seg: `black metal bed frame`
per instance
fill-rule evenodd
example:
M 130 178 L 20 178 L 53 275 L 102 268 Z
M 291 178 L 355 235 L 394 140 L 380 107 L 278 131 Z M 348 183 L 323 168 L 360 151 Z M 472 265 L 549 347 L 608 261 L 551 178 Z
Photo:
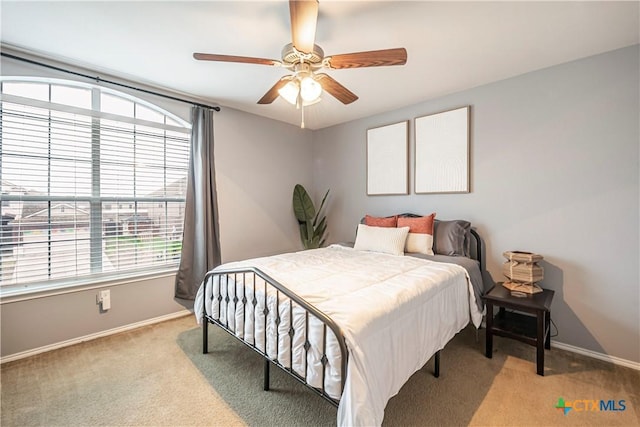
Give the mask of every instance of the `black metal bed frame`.
M 229 324 L 227 315 L 224 319 L 217 319 L 206 313 L 207 292 L 204 292 L 202 309 L 203 317 L 202 342 L 204 355 L 208 353 L 208 323 L 217 324 L 223 330 L 264 357 L 264 390 L 269 391 L 269 383 L 270 365 L 274 364 L 336 407 L 340 404 L 338 399 L 331 397 L 325 388 L 326 365 L 329 359 L 326 354 L 327 334 L 327 327 L 332 331 L 339 345 L 341 357 L 340 378 L 340 396 L 344 389 L 347 371 L 348 351 L 344 336 L 340 328 L 332 319 L 286 287 L 257 268 L 249 267 L 247 268 L 223 269 L 207 272 L 203 283 L 218 287 L 217 298 L 213 298 L 215 293 L 211 290 L 211 300 L 217 300 L 219 314 L 222 303 L 228 304 L 231 300 L 237 306 L 242 303 L 243 313 L 248 314 L 247 305 L 255 314 L 258 303 L 256 296 L 256 277 L 261 278 L 264 284 L 263 294 L 264 298 L 264 308 L 261 314 L 264 316 L 264 332 L 265 336 L 264 345 L 264 351 L 257 347 L 255 334 L 253 334 L 253 342 L 249 342 L 236 336 L 235 323 L 232 330 Z M 278 326 L 282 320 L 280 316 L 280 293 L 290 299 L 288 314 L 289 326 L 289 368 L 278 361 L 278 347 L 275 360 L 267 354 L 268 349 L 267 340 L 267 318 L 270 312 L 268 306 L 268 296 L 275 294 L 276 310 L 276 347 L 279 340 Z M 308 354 L 312 345 L 308 339 L 309 323 L 310 316 L 316 317 L 323 325 L 323 345 L 321 350 L 322 374 L 322 387 L 317 388 L 307 383 L 307 370 Z M 293 309 L 294 305 L 304 309 L 304 321 L 305 341 L 303 347 L 305 351 L 304 360 L 304 377 L 297 373 L 293 367 L 293 339 L 296 332 L 293 326 Z M 236 286 L 238 277 L 242 277 L 243 288 L 243 294 L 241 299 L 233 291 L 234 297 L 230 298 L 229 286 Z M 481 262 L 481 241 L 475 230 L 471 229 L 476 244 L 474 258 Z M 434 366 L 434 377 L 438 378 L 440 374 L 440 350 L 435 353 Z M 247 299 L 245 285 L 248 277 L 252 279 L 253 287 L 252 300 Z M 226 286 L 225 298 L 222 291 L 223 286 Z
M 214 323 L 265 358 L 264 371 L 264 390 L 269 390 L 269 365 L 274 364 L 308 387 L 315 393 L 326 399 L 336 407 L 340 401 L 330 396 L 325 387 L 326 366 L 329 360 L 326 354 L 327 334 L 327 327 L 332 331 L 339 345 L 341 357 L 340 376 L 340 395 L 344 389 L 348 358 L 348 352 L 345 339 L 340 328 L 333 320 L 299 296 L 257 268 L 250 267 L 246 268 L 219 270 L 208 272 L 203 282 L 218 287 L 217 298 L 214 297 L 215 292 L 211 291 L 211 299 L 217 299 L 218 309 L 223 303 L 228 304 L 231 300 L 235 305 L 242 304 L 246 316 L 248 306 L 255 314 L 258 303 L 256 296 L 256 277 L 261 277 L 264 288 L 261 297 L 264 301 L 262 314 L 265 321 L 264 335 L 264 351 L 257 347 L 255 333 L 251 343 L 236 336 L 236 331 L 231 329 L 227 318 L 223 319 L 217 319 L 206 314 L 206 293 L 203 299 L 202 312 L 204 316 L 203 329 L 203 354 L 208 353 L 208 323 Z M 279 325 L 281 321 L 279 306 L 281 302 L 280 294 L 285 295 L 290 300 L 288 314 L 289 334 L 289 368 L 279 362 L 277 355 L 274 360 L 267 353 L 267 318 L 270 312 L 268 305 L 268 298 L 275 293 L 276 314 L 275 325 Z M 321 353 L 322 373 L 322 387 L 318 388 L 312 386 L 307 383 L 307 370 L 308 354 L 313 345 L 309 340 L 309 320 L 312 315 L 322 323 L 323 333 Z M 293 325 L 293 315 L 294 305 L 304 310 L 304 377 L 297 373 L 293 367 L 293 339 L 296 331 Z M 242 277 L 242 287 L 244 295 L 240 298 L 236 295 L 229 299 L 229 287 L 238 283 L 238 277 Z M 247 300 L 246 289 L 247 278 L 254 279 L 249 281 L 253 283 L 253 300 Z M 277 326 L 275 342 L 279 342 L 279 330 Z M 221 291 L 226 286 L 226 298 Z

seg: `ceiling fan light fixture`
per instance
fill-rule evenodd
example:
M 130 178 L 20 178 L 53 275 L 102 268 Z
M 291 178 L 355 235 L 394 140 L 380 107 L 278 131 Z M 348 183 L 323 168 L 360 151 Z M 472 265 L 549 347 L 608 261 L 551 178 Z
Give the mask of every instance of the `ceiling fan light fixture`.
M 304 76 L 300 81 L 300 95 L 305 103 L 312 103 L 318 99 L 322 93 L 322 86 L 311 76 Z
M 299 91 L 300 90 L 297 82 L 292 80 L 284 86 L 278 90 L 279 95 L 288 102 L 293 105 L 296 105 Z
M 288 82 L 288 83 L 278 90 L 278 94 L 289 103 L 298 107 L 298 96 L 300 96 L 302 106 L 309 106 L 321 101 L 320 97 L 322 93 L 322 86 L 311 76 L 306 76 L 301 79 L 295 79 Z

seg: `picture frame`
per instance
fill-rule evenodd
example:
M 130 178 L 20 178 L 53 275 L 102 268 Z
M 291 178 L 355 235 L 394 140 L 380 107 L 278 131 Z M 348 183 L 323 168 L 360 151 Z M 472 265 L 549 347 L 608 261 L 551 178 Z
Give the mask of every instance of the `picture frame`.
M 408 120 L 400 122 L 366 130 L 367 132 L 366 158 L 367 174 L 367 195 L 408 195 L 409 191 L 408 153 L 409 149 L 408 138 Z
M 415 118 L 415 145 L 414 190 L 416 194 L 447 193 L 468 193 L 470 189 L 469 158 L 469 122 L 470 106 L 463 107 Z

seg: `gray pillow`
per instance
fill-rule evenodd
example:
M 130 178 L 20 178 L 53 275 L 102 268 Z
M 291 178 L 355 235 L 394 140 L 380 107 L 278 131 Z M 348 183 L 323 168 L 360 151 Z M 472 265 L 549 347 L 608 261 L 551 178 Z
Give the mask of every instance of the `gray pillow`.
M 461 220 L 455 220 L 445 221 L 436 219 L 434 223 L 434 242 L 433 249 L 435 254 L 454 256 L 461 256 L 470 257 L 470 228 L 471 224 L 467 221 Z

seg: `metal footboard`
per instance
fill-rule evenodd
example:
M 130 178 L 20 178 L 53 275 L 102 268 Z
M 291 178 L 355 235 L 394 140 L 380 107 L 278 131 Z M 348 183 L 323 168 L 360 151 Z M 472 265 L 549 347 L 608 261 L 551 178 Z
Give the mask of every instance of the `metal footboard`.
M 340 396 L 344 388 L 347 368 L 348 354 L 345 339 L 340 329 L 333 320 L 290 290 L 257 268 L 227 269 L 208 272 L 204 280 L 205 286 L 214 286 L 210 294 L 204 291 L 202 310 L 204 319 L 203 326 L 203 353 L 208 353 L 208 323 L 214 323 L 265 358 L 264 375 L 264 389 L 269 390 L 269 365 L 273 364 L 279 367 L 335 406 L 338 406 L 339 400 L 331 396 L 325 388 L 325 376 L 329 359 L 326 353 L 327 345 L 327 328 L 333 332 L 339 347 L 341 357 L 340 376 Z M 249 312 L 254 315 L 252 340 L 248 341 L 238 336 L 236 320 L 230 322 L 228 315 L 216 317 L 206 314 L 207 299 L 212 303 L 212 310 L 216 303 L 218 313 L 222 313 L 222 306 L 232 304 L 236 311 L 242 310 L 245 323 Z M 304 351 L 304 375 L 300 375 L 294 368 L 294 338 L 301 332 L 294 327 L 294 306 L 299 317 L 299 309 L 303 309 Z M 307 382 L 307 364 L 310 351 L 317 351 L 321 354 L 322 372 L 322 387 L 314 387 Z M 269 298 L 275 301 L 275 326 L 276 358 L 270 357 L 267 333 L 270 310 Z M 289 367 L 279 361 L 280 324 L 284 321 L 288 322 L 289 328 L 287 332 L 289 344 Z M 309 340 L 309 322 L 313 317 L 322 323 L 322 348 Z M 257 315 L 264 317 L 264 349 L 260 349 L 256 337 Z M 280 312 L 280 305 L 289 303 L 283 318 Z M 238 284 L 241 284 L 242 295 L 237 294 Z M 264 308 L 260 311 L 255 309 L 260 305 Z M 254 287 L 248 292 L 247 286 Z M 263 289 L 255 289 L 258 285 Z M 257 296 L 263 300 L 258 301 Z

